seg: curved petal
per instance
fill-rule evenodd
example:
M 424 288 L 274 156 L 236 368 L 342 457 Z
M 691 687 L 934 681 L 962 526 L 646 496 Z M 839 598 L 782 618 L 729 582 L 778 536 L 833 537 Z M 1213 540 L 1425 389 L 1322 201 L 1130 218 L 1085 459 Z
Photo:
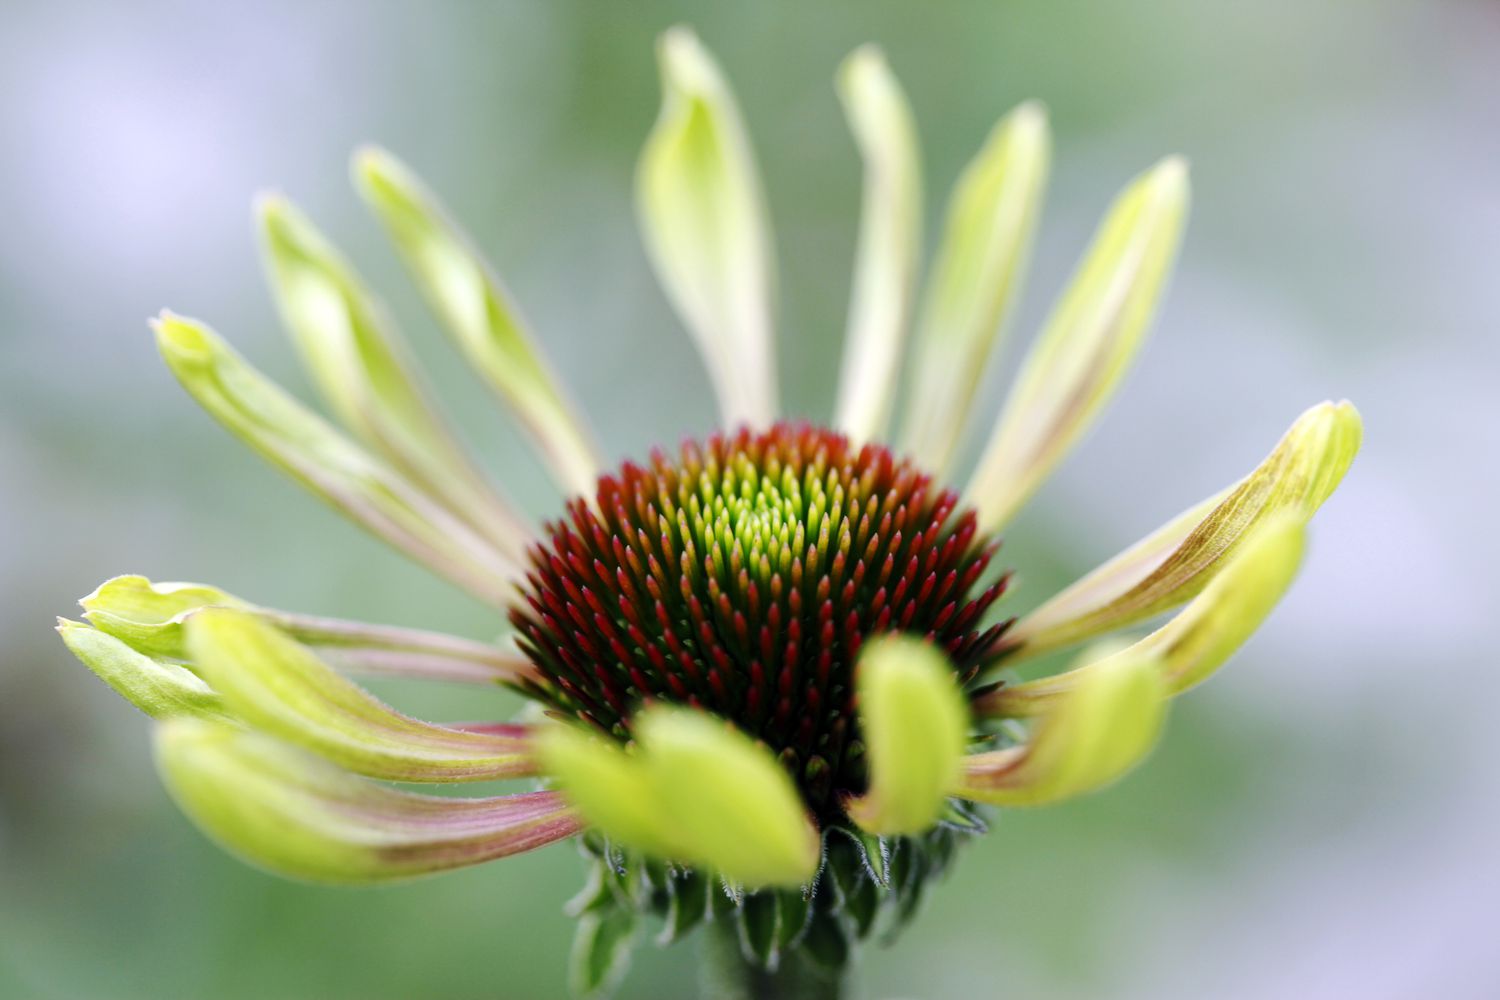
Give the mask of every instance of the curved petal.
M 156 718 L 187 716 L 229 718 L 221 698 L 200 678 L 184 666 L 159 660 L 135 650 L 121 640 L 82 623 L 59 619 L 57 629 L 70 651 L 119 694 L 149 716 Z
M 252 864 L 281 875 L 318 882 L 358 884 L 393 881 L 474 864 L 535 849 L 579 833 L 582 823 L 555 792 L 541 792 L 475 800 L 414 794 L 387 788 L 353 775 L 317 757 L 259 733 L 200 720 L 174 719 L 156 727 L 157 765 L 173 798 L 195 823 L 224 848 Z
M 306 615 L 258 607 L 210 586 L 190 583 L 155 583 L 137 574 L 111 578 L 79 602 L 93 627 L 126 642 L 131 648 L 154 657 L 188 660 L 185 635 L 186 620 L 193 614 L 208 607 L 228 607 L 251 612 L 286 632 L 289 636 L 332 657 L 340 668 L 355 673 L 488 683 L 516 680 L 533 675 L 535 669 L 524 657 L 490 645 L 435 632 Z
M 936 824 L 960 771 L 969 729 L 969 709 L 950 662 L 933 644 L 906 636 L 888 636 L 869 640 L 861 650 L 856 675 L 857 704 L 869 771 L 869 788 L 865 795 L 845 803 L 847 814 L 865 831 L 883 836 L 917 834 Z
M 966 492 L 977 508 L 982 529 L 993 532 L 1003 526 L 1081 436 L 1118 385 L 1140 346 L 1175 259 L 1187 213 L 1188 189 L 1186 162 L 1173 156 L 1138 178 L 1116 199 L 1079 268 L 1022 367 L 999 420 Z
M 981 378 L 1018 289 L 1038 217 L 1050 159 L 1050 140 L 1045 112 L 1039 104 L 1027 102 L 1000 120 L 959 180 L 951 197 L 939 250 L 925 288 L 902 432 L 902 451 L 918 456 L 925 467 L 942 476 L 951 470 Z
M 1148 656 L 1158 663 L 1170 693 L 1175 695 L 1201 682 L 1226 661 L 1262 623 L 1288 589 L 1300 565 L 1305 546 L 1305 521 L 1297 514 L 1284 512 L 1258 528 L 1218 575 L 1177 616 L 1140 641 L 1105 659 L 1053 676 L 998 689 L 973 703 L 978 715 L 1017 717 L 1045 713 L 1055 703 L 1119 660 Z
M 1004 643 L 1020 647 L 1023 655 L 1040 653 L 1133 625 L 1182 604 L 1202 591 L 1256 528 L 1287 512 L 1309 519 L 1339 485 L 1358 451 L 1362 432 L 1359 414 L 1351 404 L 1325 402 L 1302 413 L 1265 460 L 1236 485 L 1185 512 L 1136 545 L 1078 581 L 1017 622 L 1005 637 Z
M 600 463 L 598 450 L 586 423 L 537 348 L 512 298 L 463 232 L 449 218 L 438 201 L 405 165 L 383 150 L 365 147 L 355 154 L 353 169 L 359 192 L 379 218 L 427 300 L 473 368 L 499 393 L 523 424 L 560 487 L 568 495 L 592 496 Z
M 1165 717 L 1167 689 L 1162 667 L 1149 652 L 1125 651 L 1094 667 L 1062 696 L 1049 703 L 1029 742 L 1021 746 L 969 756 L 964 763 L 964 775 L 954 793 L 961 797 L 1002 806 L 1026 806 L 1050 803 L 1100 789 L 1121 777 L 1146 756 L 1155 744 Z
M 920 157 L 915 122 L 905 95 L 878 47 L 865 45 L 846 59 L 838 74 L 839 95 L 864 160 L 865 174 L 861 226 L 834 426 L 858 442 L 884 438 L 890 417 L 902 352 L 910 322 L 922 239 L 922 190 Z
M 637 207 L 646 247 L 656 271 L 672 303 L 696 339 L 714 384 L 725 424 L 765 427 L 775 419 L 777 408 L 776 352 L 772 319 L 774 288 L 770 227 L 748 137 L 732 92 L 717 64 L 691 31 L 677 26 L 663 35 L 657 48 L 664 94 L 660 114 L 641 154 L 637 172 Z
M 478 534 L 254 370 L 206 326 L 165 312 L 154 324 L 161 354 L 180 382 L 211 415 L 260 454 L 367 529 L 440 574 L 494 604 L 505 605 L 511 592 L 507 580 L 517 572 L 512 561 Z
M 412 357 L 383 309 L 343 257 L 294 205 L 280 195 L 264 195 L 256 201 L 256 215 L 268 277 L 286 326 L 291 332 L 308 370 L 340 421 L 424 490 L 515 559 L 523 557 L 531 536 L 522 518 L 478 470 L 435 407 Z
M 609 835 L 651 855 L 713 869 L 731 881 L 752 887 L 805 884 L 814 874 L 821 854 L 819 839 L 790 777 L 769 752 L 732 726 L 700 711 L 657 705 L 640 712 L 631 722 L 637 749 L 633 754 L 606 740 L 560 726 L 538 735 L 538 754 L 567 797 L 591 823 Z
M 308 650 L 249 612 L 208 608 L 189 617 L 186 628 L 187 647 L 195 667 L 239 720 L 316 752 L 347 769 L 366 776 L 399 781 L 466 781 L 535 774 L 535 763 L 526 739 L 506 733 L 494 734 L 465 731 L 429 724 L 398 713 L 331 669 Z

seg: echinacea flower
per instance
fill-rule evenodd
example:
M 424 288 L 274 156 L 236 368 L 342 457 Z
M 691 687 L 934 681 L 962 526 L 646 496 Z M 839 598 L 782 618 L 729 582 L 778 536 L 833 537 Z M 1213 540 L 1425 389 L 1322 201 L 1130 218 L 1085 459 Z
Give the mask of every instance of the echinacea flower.
M 1048 169 L 1049 139 L 1043 110 L 1027 103 L 1002 118 L 957 183 L 926 285 L 917 296 L 922 198 L 915 128 L 905 97 L 876 49 L 857 50 L 840 70 L 839 90 L 867 172 L 850 315 L 832 428 L 781 419 L 777 399 L 771 238 L 746 132 L 721 71 L 689 32 L 673 29 L 659 47 L 665 100 L 638 167 L 638 206 L 650 258 L 703 356 L 722 411 L 723 430 L 608 471 L 583 416 L 541 355 L 511 296 L 426 189 L 387 152 L 357 153 L 354 178 L 453 342 L 521 422 L 568 503 L 537 532 L 459 446 L 385 312 L 344 257 L 284 198 L 263 198 L 257 212 L 270 282 L 296 344 L 340 429 L 270 383 L 203 324 L 165 313 L 154 324 L 162 356 L 191 396 L 247 444 L 367 529 L 505 614 L 512 631 L 498 643 L 278 611 L 205 586 L 115 577 L 82 601 L 86 621 L 59 624 L 70 650 L 155 722 L 157 762 L 172 797 L 211 837 L 250 862 L 288 876 L 338 884 L 388 881 L 508 856 L 581 834 L 590 882 L 570 906 L 579 920 L 573 982 L 583 992 L 604 988 L 620 974 L 642 915 L 662 917 L 667 942 L 710 920 L 743 976 L 815 979 L 833 996 L 852 947 L 876 927 L 902 924 L 959 843 L 985 831 L 978 806 L 1040 806 L 1116 781 L 1154 746 L 1169 700 L 1214 672 L 1268 615 L 1297 572 L 1307 521 L 1338 485 L 1359 447 L 1360 419 L 1349 403 L 1322 403 L 1301 414 L 1261 464 L 1016 621 L 996 616 L 1009 576 L 997 566 L 998 534 L 1088 428 L 1130 367 L 1171 271 L 1188 205 L 1186 164 L 1169 157 L 1121 192 L 1026 359 L 966 486 L 950 488 L 983 373 L 1021 280 Z M 350 675 L 394 675 L 510 687 L 537 706 L 523 721 L 422 722 L 378 701 Z M 537 790 L 478 799 L 419 793 L 394 784 L 459 782 L 534 777 Z M 1100 638 L 1069 670 L 1023 683 L 997 671 Z M 1117 635 L 1172 615 L 1132 643 Z M 905 367 L 904 414 L 890 435 Z

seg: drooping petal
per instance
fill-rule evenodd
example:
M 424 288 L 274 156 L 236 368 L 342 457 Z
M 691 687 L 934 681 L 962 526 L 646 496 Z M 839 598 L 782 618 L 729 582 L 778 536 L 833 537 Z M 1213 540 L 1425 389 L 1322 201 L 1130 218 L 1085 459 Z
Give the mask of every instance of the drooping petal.
M 300 642 L 332 657 L 341 669 L 356 673 L 489 683 L 519 679 L 534 674 L 534 667 L 522 656 L 491 645 L 435 632 L 308 615 L 258 607 L 210 586 L 191 583 L 155 583 L 137 574 L 110 579 L 80 601 L 89 623 L 143 653 L 168 659 L 187 660 L 185 622 L 193 614 L 207 607 L 227 607 L 252 612 Z
M 121 640 L 82 623 L 59 619 L 58 632 L 71 652 L 119 694 L 153 719 L 179 716 L 228 717 L 221 698 L 205 682 L 186 667 L 157 659 L 135 650 Z
M 922 240 L 922 192 L 920 154 L 914 118 L 905 95 L 878 47 L 866 45 L 847 57 L 838 74 L 839 95 L 864 161 L 864 188 L 861 225 L 834 426 L 859 442 L 883 438 L 889 422 L 901 359 L 910 322 Z
M 476 800 L 422 795 L 387 788 L 351 774 L 311 754 L 260 733 L 195 719 L 174 719 L 156 727 L 157 765 L 173 798 L 190 818 L 220 845 L 250 863 L 284 876 L 319 882 L 353 884 L 387 882 L 470 865 L 531 850 L 577 834 L 583 826 L 556 792 L 540 792 Z
M 154 324 L 161 353 L 180 382 L 208 412 L 251 447 L 355 521 L 430 568 L 492 603 L 504 605 L 511 594 L 507 580 L 515 574 L 514 564 L 494 546 L 253 369 L 206 326 L 165 312 Z
M 1050 156 L 1050 139 L 1045 113 L 1041 106 L 1030 102 L 1015 109 L 998 123 L 978 154 L 965 169 L 952 194 L 938 253 L 925 290 L 902 432 L 902 451 L 920 456 L 925 467 L 943 476 L 954 460 L 982 373 L 997 341 L 1028 256 L 1044 190 Z
M 766 427 L 777 413 L 776 356 L 772 316 L 774 289 L 771 237 L 761 186 L 739 109 L 719 67 L 690 30 L 678 26 L 663 34 L 657 50 L 664 93 L 660 114 L 642 152 L 637 171 L 637 207 L 646 248 L 668 296 L 695 339 L 707 365 L 726 426 Z
M 642 746 L 656 800 L 683 843 L 684 859 L 717 871 L 728 879 L 752 887 L 805 884 L 814 875 L 821 853 L 819 837 L 789 775 L 768 750 L 729 724 L 701 712 L 662 705 L 644 710 L 631 724 Z
M 645 709 L 631 720 L 636 746 L 629 752 L 600 737 L 561 726 L 537 735 L 537 751 L 546 770 L 556 778 L 565 795 L 591 824 L 622 842 L 657 857 L 708 868 L 749 887 L 804 884 L 814 874 L 820 854 L 819 839 L 788 774 L 765 749 L 728 724 L 702 712 L 663 705 Z
M 415 363 L 384 310 L 345 259 L 296 207 L 279 195 L 265 195 L 257 201 L 256 212 L 268 277 L 283 317 L 316 384 L 341 422 L 424 490 L 515 559 L 523 557 L 530 537 L 521 517 L 476 468 L 434 406 Z
M 856 673 L 857 704 L 869 771 L 869 787 L 865 795 L 844 803 L 849 816 L 864 830 L 884 837 L 919 833 L 933 826 L 959 774 L 969 729 L 969 711 L 950 662 L 933 644 L 904 636 L 886 636 L 868 641 L 861 652 Z
M 1351 404 L 1326 402 L 1308 410 L 1298 418 L 1267 458 L 1239 483 L 1196 506 L 1063 591 L 1020 620 L 1008 633 L 1005 642 L 1019 646 L 1024 655 L 1039 653 L 1138 623 L 1179 605 L 1201 592 L 1257 527 L 1288 511 L 1309 519 L 1338 486 L 1358 451 L 1361 437 L 1360 415 Z
M 1284 512 L 1257 527 L 1220 573 L 1175 617 L 1142 640 L 1109 657 L 1057 675 L 996 690 L 973 703 L 976 715 L 1018 717 L 1047 713 L 1056 702 L 1067 697 L 1097 673 L 1109 671 L 1117 661 L 1147 657 L 1158 664 L 1169 693 L 1175 695 L 1201 682 L 1221 665 L 1255 632 L 1289 587 L 1299 567 L 1305 546 L 1305 520 L 1298 513 Z
M 955 793 L 961 797 L 1002 806 L 1027 806 L 1051 803 L 1099 789 L 1117 780 L 1144 758 L 1156 742 L 1166 713 L 1167 684 L 1161 664 L 1148 652 L 1128 651 L 1104 661 L 1085 675 L 1062 696 L 1049 703 L 1027 743 L 1020 746 L 969 756 L 964 763 L 964 773 Z
M 419 721 L 390 708 L 319 660 L 314 654 L 250 612 L 208 608 L 189 617 L 186 627 L 187 648 L 194 666 L 235 715 L 248 724 L 316 752 L 348 770 L 371 777 L 400 781 L 459 781 L 521 776 L 535 773 L 535 762 L 526 739 L 507 733 L 493 734 L 458 730 Z
M 657 802 L 647 769 L 640 760 L 607 737 L 568 724 L 541 728 L 535 738 L 536 753 L 544 771 L 554 778 L 563 793 L 589 824 L 621 842 L 660 858 L 684 858 L 679 836 Z
M 1143 340 L 1173 264 L 1187 213 L 1188 186 L 1186 162 L 1173 156 L 1133 181 L 1112 205 L 1085 258 L 1024 363 L 969 486 L 968 498 L 978 509 L 982 529 L 993 532 L 1003 526 L 1081 436 L 1119 384 Z
M 600 464 L 599 453 L 587 424 L 537 348 L 511 296 L 465 235 L 450 219 L 438 201 L 408 168 L 383 149 L 363 148 L 355 155 L 353 171 L 360 193 L 379 218 L 430 305 L 473 368 L 499 393 L 523 424 L 560 487 L 568 495 L 592 495 Z

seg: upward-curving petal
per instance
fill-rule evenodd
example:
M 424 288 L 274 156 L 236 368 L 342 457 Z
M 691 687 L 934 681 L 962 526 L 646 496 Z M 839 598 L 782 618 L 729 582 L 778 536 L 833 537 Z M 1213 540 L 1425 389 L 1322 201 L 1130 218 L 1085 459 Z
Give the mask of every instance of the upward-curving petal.
M 1143 339 L 1174 262 L 1187 212 L 1188 188 L 1186 163 L 1173 156 L 1138 178 L 1115 201 L 1085 258 L 1022 367 L 999 420 L 966 492 L 977 508 L 983 530 L 994 531 L 1003 526 L 1080 437 L 1119 384 Z
M 565 795 L 591 823 L 622 842 L 660 858 L 701 866 L 749 887 L 805 884 L 815 873 L 820 855 L 820 840 L 790 777 L 770 752 L 731 725 L 700 711 L 658 704 L 639 713 L 630 722 L 637 744 L 633 754 L 607 740 L 564 726 L 553 727 L 538 734 L 538 752 L 547 771 L 555 776 Z
M 897 388 L 897 375 L 910 322 L 922 240 L 922 190 L 919 148 L 914 118 L 901 88 L 878 47 L 867 45 L 855 51 L 841 66 L 838 77 L 839 93 L 865 165 L 862 217 L 834 426 L 859 442 L 884 438 Z
M 251 367 L 206 326 L 166 312 L 153 324 L 161 354 L 180 382 L 205 410 L 251 447 L 352 519 L 425 565 L 491 603 L 504 605 L 510 595 L 509 581 L 518 571 L 510 558 L 388 466 L 374 458 Z
M 1161 665 L 1149 651 L 1127 650 L 1099 664 L 1047 705 L 1028 742 L 1020 746 L 969 756 L 964 763 L 964 775 L 954 793 L 962 797 L 1003 806 L 1026 806 L 1046 804 L 1096 790 L 1117 780 L 1144 758 L 1156 742 L 1166 714 L 1167 683 Z
M 496 732 L 462 730 L 426 723 L 393 710 L 322 662 L 314 654 L 253 614 L 240 610 L 208 608 L 191 616 L 186 625 L 187 647 L 192 663 L 236 718 L 317 753 L 351 771 L 371 777 L 399 781 L 470 781 L 530 775 L 537 770 L 528 739 L 509 728 Z
M 407 167 L 386 151 L 371 147 L 357 151 L 352 168 L 359 191 L 379 218 L 429 304 L 473 368 L 490 384 L 519 418 L 564 494 L 591 496 L 600 465 L 599 453 L 585 420 L 544 359 L 508 291 L 436 199 Z
M 641 154 L 637 174 L 637 207 L 647 251 L 668 295 L 694 337 L 710 372 L 725 425 L 764 428 L 775 419 L 778 403 L 773 315 L 774 281 L 770 227 L 747 133 L 729 85 L 714 60 L 690 30 L 676 26 L 662 36 L 658 48 L 663 94 L 661 112 Z
M 282 315 L 312 377 L 339 420 L 414 482 L 513 558 L 523 558 L 530 536 L 523 519 L 475 466 L 435 408 L 414 360 L 383 309 L 340 253 L 292 203 L 280 195 L 269 194 L 257 199 L 256 214 L 267 273 Z
M 1292 513 L 1306 521 L 1331 496 L 1355 458 L 1362 435 L 1360 415 L 1351 404 L 1326 402 L 1310 408 L 1296 420 L 1267 458 L 1239 483 L 1195 506 L 1026 615 L 1007 634 L 1005 642 L 1019 647 L 1019 655 L 1033 655 L 1133 625 L 1179 605 L 1202 591 L 1256 528 L 1283 514 Z
M 1013 302 L 1030 249 L 1044 191 L 1050 157 L 1050 139 L 1045 112 L 1040 105 L 1027 102 L 1002 118 L 959 179 L 951 196 L 938 253 L 927 280 L 915 341 L 901 440 L 903 451 L 920 456 L 924 466 L 942 476 L 950 470 L 966 427 L 979 382 Z
M 949 660 L 935 645 L 906 635 L 873 638 L 862 647 L 856 673 L 856 689 L 862 737 L 867 749 L 869 787 L 865 794 L 844 804 L 850 818 L 869 833 L 886 836 L 922 833 L 936 823 L 959 772 L 970 726 L 968 707 Z
M 475 864 L 541 847 L 578 833 L 583 825 L 554 791 L 475 799 L 420 795 L 387 788 L 351 774 L 322 759 L 258 732 L 196 719 L 174 719 L 157 726 L 156 760 L 168 789 L 181 808 L 215 841 L 247 862 L 284 876 L 319 882 L 353 884 L 388 882 Z
M 229 714 L 219 696 L 201 678 L 182 665 L 162 660 L 138 651 L 120 639 L 82 623 L 59 618 L 57 630 L 70 651 L 120 695 L 147 715 L 156 718 L 187 716 L 228 718 Z
M 1179 614 L 1145 638 L 1111 656 L 1056 675 L 1001 688 L 974 701 L 976 715 L 996 717 L 1021 717 L 1046 713 L 1097 674 L 1111 670 L 1120 661 L 1144 657 L 1157 663 L 1169 693 L 1175 695 L 1197 684 L 1214 672 L 1255 632 L 1288 589 L 1300 565 L 1305 546 L 1305 519 L 1295 512 L 1282 512 L 1257 528 L 1219 574 Z

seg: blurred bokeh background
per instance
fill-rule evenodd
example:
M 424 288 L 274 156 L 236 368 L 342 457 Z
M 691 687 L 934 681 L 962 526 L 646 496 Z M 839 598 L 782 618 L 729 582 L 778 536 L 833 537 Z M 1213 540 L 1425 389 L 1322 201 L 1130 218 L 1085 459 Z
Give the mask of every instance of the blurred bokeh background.
M 897 948 L 865 953 L 859 997 L 1475 997 L 1500 995 L 1500 738 L 1496 734 L 1496 505 L 1500 483 L 1500 5 L 1430 0 L 915 4 L 7 3 L 0 5 L 0 933 L 0 996 L 22 998 L 559 997 L 570 928 L 559 907 L 580 877 L 570 846 L 402 887 L 360 892 L 295 886 L 244 867 L 205 842 L 171 806 L 150 768 L 147 724 L 64 652 L 50 625 L 98 582 L 121 571 L 206 582 L 283 607 L 493 636 L 496 616 L 381 547 L 267 468 L 196 409 L 156 359 L 144 320 L 163 306 L 207 319 L 264 369 L 310 396 L 262 287 L 247 216 L 251 193 L 275 185 L 303 204 L 385 293 L 484 458 L 539 517 L 556 501 L 513 429 L 443 343 L 346 182 L 349 149 L 368 139 L 390 146 L 441 191 L 505 274 L 616 458 L 710 427 L 713 409 L 698 359 L 649 275 L 632 219 L 631 169 L 657 104 L 653 38 L 675 21 L 694 23 L 737 83 L 769 190 L 783 277 L 781 369 L 790 410 L 822 420 L 831 408 L 858 207 L 858 162 L 830 85 L 836 62 L 861 41 L 881 42 L 912 96 L 925 144 L 931 234 L 950 182 L 998 115 L 1028 96 L 1048 103 L 1056 137 L 1055 171 L 1031 282 L 985 396 L 991 405 L 1113 191 L 1166 151 L 1192 160 L 1195 210 L 1175 286 L 1142 360 L 1102 423 L 1009 534 L 1018 610 L 1254 465 L 1301 409 L 1325 397 L 1352 397 L 1367 419 L 1366 451 L 1315 525 L 1313 551 L 1291 598 L 1223 676 L 1180 703 L 1152 762 L 1111 791 L 1058 809 L 1002 815 Z M 688 996 L 696 951 L 643 947 L 622 997 Z M 505 696 L 382 689 L 405 705 L 463 716 L 512 711 Z

